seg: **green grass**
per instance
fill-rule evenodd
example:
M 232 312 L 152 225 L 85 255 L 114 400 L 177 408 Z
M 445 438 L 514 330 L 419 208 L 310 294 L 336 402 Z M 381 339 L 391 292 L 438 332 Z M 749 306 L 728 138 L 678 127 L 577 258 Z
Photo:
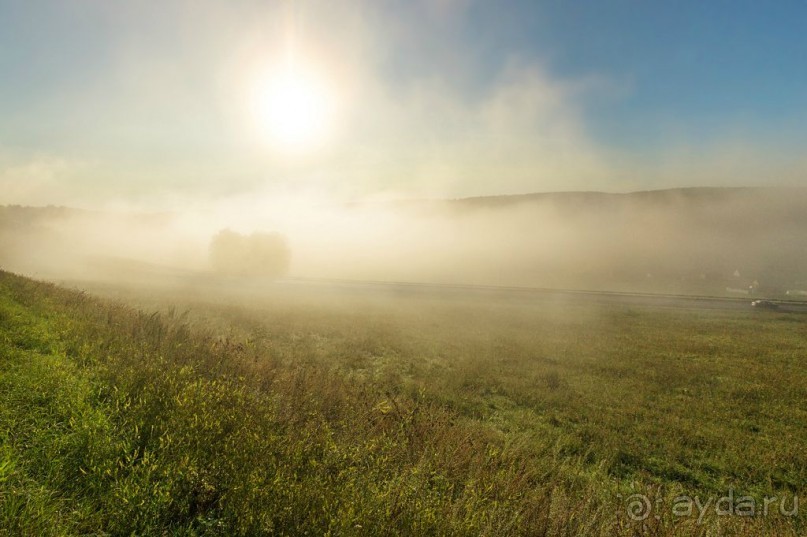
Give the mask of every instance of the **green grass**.
M 208 291 L 205 301 L 190 293 L 123 296 L 133 307 L 0 272 L 0 535 L 29 535 L 802 535 L 806 516 L 783 516 L 774 510 L 767 516 L 674 516 L 670 510 L 679 494 L 708 497 L 752 495 L 761 507 L 764 496 L 804 497 L 807 480 L 807 369 L 807 324 L 803 317 L 785 314 L 705 313 L 572 304 L 535 305 L 522 301 L 464 299 L 438 300 L 421 296 L 310 296 L 277 292 L 249 297 Z M 645 494 L 657 510 L 645 521 L 632 521 L 626 510 L 630 495 Z

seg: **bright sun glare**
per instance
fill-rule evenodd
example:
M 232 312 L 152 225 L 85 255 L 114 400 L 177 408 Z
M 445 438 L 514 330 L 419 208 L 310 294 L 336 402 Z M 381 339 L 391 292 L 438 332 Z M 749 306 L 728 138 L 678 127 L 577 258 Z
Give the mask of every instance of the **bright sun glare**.
M 272 142 L 288 150 L 301 150 L 308 149 L 322 142 L 327 134 L 330 121 L 331 109 L 330 95 L 325 84 L 310 74 L 289 67 L 274 76 L 269 77 L 258 87 L 257 104 L 257 114 L 260 127 Z

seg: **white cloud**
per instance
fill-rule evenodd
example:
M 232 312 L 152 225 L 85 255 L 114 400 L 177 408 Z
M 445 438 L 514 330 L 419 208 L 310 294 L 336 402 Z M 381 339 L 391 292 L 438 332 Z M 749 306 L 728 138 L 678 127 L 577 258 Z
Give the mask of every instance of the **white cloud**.
M 427 79 L 410 84 L 408 92 L 393 94 L 368 80 L 366 93 L 350 124 L 354 129 L 346 134 L 331 164 L 346 176 L 356 178 L 368 189 L 391 190 L 410 195 L 447 195 L 454 196 L 558 189 L 577 189 L 603 177 L 606 161 L 601 150 L 587 132 L 580 99 L 585 92 L 580 86 L 557 81 L 539 66 L 507 69 L 485 95 L 471 100 L 464 90 L 439 79 Z

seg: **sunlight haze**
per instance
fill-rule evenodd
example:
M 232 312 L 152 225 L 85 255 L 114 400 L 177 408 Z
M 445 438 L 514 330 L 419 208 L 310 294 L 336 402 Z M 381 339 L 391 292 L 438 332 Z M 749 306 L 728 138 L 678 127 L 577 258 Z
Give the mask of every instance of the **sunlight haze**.
M 804 183 L 806 76 L 800 62 L 805 52 L 804 4 L 786 1 L 775 5 L 703 3 L 590 3 L 589 9 L 539 2 L 504 3 L 422 0 L 411 2 L 144 2 L 32 2 L 0 1 L 0 115 L 0 182 L 6 203 L 94 206 L 125 205 L 169 209 L 175 204 L 273 192 L 314 192 L 337 199 L 450 197 L 572 190 L 628 191 L 687 186 L 796 186 Z

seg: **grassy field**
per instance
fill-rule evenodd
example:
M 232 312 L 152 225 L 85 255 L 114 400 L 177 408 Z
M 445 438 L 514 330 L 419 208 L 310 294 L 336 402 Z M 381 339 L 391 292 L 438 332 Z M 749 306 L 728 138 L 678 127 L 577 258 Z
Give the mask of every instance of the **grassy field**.
M 292 291 L 234 292 L 212 289 L 170 293 L 106 290 L 112 301 L 0 272 L 0 532 L 9 535 L 679 535 L 805 535 L 807 520 L 796 502 L 807 493 L 807 318 L 802 315 L 761 312 L 702 312 L 574 303 L 397 294 L 342 295 Z

